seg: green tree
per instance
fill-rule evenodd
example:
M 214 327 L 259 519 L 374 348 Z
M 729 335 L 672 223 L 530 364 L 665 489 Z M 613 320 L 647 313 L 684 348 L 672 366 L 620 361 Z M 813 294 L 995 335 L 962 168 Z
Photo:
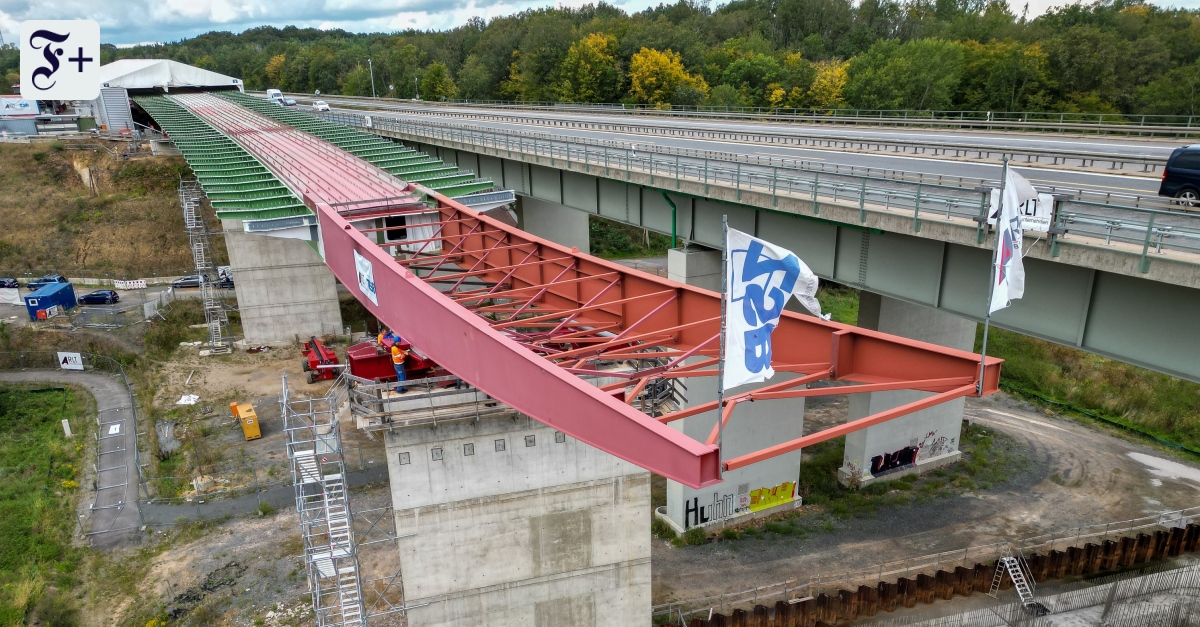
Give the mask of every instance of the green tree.
M 671 50 L 663 51 L 644 48 L 632 57 L 630 67 L 630 95 L 642 102 L 659 105 L 674 104 L 678 94 L 688 98 L 695 94 L 706 96 L 709 90 L 703 78 L 689 74 L 684 68 L 679 55 Z M 680 91 L 680 87 L 691 88 Z
M 950 107 L 961 78 L 964 54 L 960 44 L 939 39 L 921 39 L 900 44 L 892 40 L 878 42 L 865 53 L 850 60 L 844 93 L 847 101 L 854 107 L 892 109 L 945 109 Z
M 611 35 L 599 33 L 592 33 L 572 44 L 568 51 L 559 71 L 560 83 L 557 91 L 560 99 L 569 102 L 612 102 L 617 99 L 620 77 L 620 73 L 615 56 L 616 48 L 616 38 Z
M 273 55 L 264 68 L 264 72 L 269 82 L 273 85 L 279 85 L 281 82 L 283 70 L 285 66 L 287 58 L 285 54 Z
M 850 63 L 846 61 L 829 60 L 816 63 L 816 75 L 809 90 L 807 99 L 810 106 L 822 109 L 834 109 L 846 106 L 844 92 L 848 77 L 847 69 Z
M 964 44 L 965 56 L 961 102 L 971 108 L 998 111 L 1024 111 L 1032 105 L 1044 102 L 1050 83 L 1048 57 L 1038 43 L 1026 44 L 1010 40 L 981 44 L 971 40 Z
M 452 98 L 457 92 L 457 88 L 450 75 L 448 68 L 442 62 L 435 62 L 427 68 L 421 81 L 421 94 L 423 100 L 442 100 Z
M 372 92 L 370 73 L 368 68 L 361 65 L 357 66 L 347 74 L 343 82 L 341 93 L 346 95 L 359 96 L 370 96 Z
M 703 105 L 711 107 L 741 107 L 746 106 L 736 88 L 726 84 L 720 84 L 713 87 Z
M 1143 112 L 1153 114 L 1200 115 L 1200 60 L 1192 64 L 1173 69 L 1138 90 L 1138 97 Z
M 783 77 L 783 68 L 774 58 L 760 53 L 742 57 L 731 63 L 722 76 L 721 82 L 737 89 L 743 100 L 754 106 L 770 106 L 768 85 L 779 82 Z M 782 88 L 777 85 L 772 91 Z

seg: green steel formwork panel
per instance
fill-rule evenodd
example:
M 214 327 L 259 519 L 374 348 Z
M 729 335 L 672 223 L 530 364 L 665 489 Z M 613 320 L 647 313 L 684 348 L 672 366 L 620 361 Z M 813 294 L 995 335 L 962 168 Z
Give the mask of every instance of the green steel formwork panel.
M 312 214 L 269 170 L 232 140 L 165 96 L 135 96 L 134 101 L 150 114 L 173 140 L 191 167 L 219 217 L 223 219 L 262 219 Z

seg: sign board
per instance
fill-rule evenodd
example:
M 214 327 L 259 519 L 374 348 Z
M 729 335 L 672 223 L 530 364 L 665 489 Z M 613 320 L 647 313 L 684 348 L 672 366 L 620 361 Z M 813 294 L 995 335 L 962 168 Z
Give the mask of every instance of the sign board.
M 378 305 L 375 281 L 373 277 L 373 265 L 369 259 L 359 254 L 357 250 L 353 250 L 357 278 L 359 288 L 364 294 L 373 304 Z
M 113 285 L 115 289 L 127 290 L 138 289 L 144 289 L 148 286 L 146 280 L 142 279 L 135 280 L 114 280 Z
M 33 100 L 94 100 L 99 97 L 100 85 L 99 71 L 100 63 L 100 28 L 95 20 L 27 20 L 21 23 L 20 60 L 20 86 L 22 98 Z
M 1053 218 L 1054 199 L 1053 195 L 1039 192 L 1037 199 L 1028 201 L 1020 205 L 1019 210 L 1022 216 L 1021 223 L 1022 231 L 1048 232 Z M 990 210 L 988 224 L 994 226 L 1000 206 L 1000 189 L 993 188 L 990 194 Z
M 0 96 L 0 118 L 33 117 L 40 113 L 39 105 L 36 100 L 32 100 L 24 99 L 19 96 Z
M 70 352 L 57 352 L 60 369 L 69 370 L 84 370 L 83 360 L 80 353 Z

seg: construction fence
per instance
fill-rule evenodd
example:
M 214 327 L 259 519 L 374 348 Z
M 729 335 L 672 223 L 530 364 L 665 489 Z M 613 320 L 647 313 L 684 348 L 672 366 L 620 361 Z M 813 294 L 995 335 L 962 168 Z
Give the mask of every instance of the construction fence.
M 739 592 L 655 606 L 653 615 L 687 627 L 816 627 L 818 622 L 833 624 L 917 604 L 990 591 L 997 567 L 997 559 L 1010 544 L 1000 543 L 884 564 L 863 570 L 829 576 L 816 576 L 804 582 L 795 579 Z M 1034 582 L 1121 569 L 1198 550 L 1200 543 L 1200 508 L 1191 508 L 1133 520 L 1078 528 L 1065 533 L 1023 539 L 1013 544 L 1025 560 Z M 1000 590 L 1011 588 L 1011 578 L 1002 578 Z

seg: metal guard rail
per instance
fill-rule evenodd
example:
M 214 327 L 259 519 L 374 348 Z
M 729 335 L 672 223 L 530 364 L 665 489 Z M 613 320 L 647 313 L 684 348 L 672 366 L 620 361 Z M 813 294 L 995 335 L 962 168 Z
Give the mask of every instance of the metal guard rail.
M 572 141 L 583 144 L 624 148 L 636 147 L 640 151 L 749 164 L 766 167 L 775 167 L 898 181 L 903 182 L 963 187 L 974 190 L 980 187 L 999 187 L 999 180 L 936 174 L 916 173 L 893 169 L 809 161 L 809 160 L 673 147 L 608 140 L 578 138 Z M 1184 206 L 1164 197 L 1106 192 L 1052 186 L 1041 188 L 1042 192 L 1054 194 L 1069 194 L 1082 200 L 1106 203 L 1116 202 L 1128 206 L 1167 210 L 1187 210 Z M 549 141 L 561 141 L 561 135 L 534 131 L 505 131 L 512 135 L 543 139 Z M 426 124 L 477 131 L 482 130 L 477 126 L 465 123 L 430 123 Z M 339 116 L 356 115 L 327 112 L 320 115 L 336 121 Z M 391 119 L 372 117 L 373 124 L 386 125 Z M 414 125 L 421 122 L 406 121 Z
M 926 125 L 998 128 L 1021 128 L 1065 131 L 1074 130 L 1128 134 L 1169 135 L 1192 135 L 1200 133 L 1200 116 L 1096 113 L 982 111 L 950 110 L 776 108 L 772 107 L 726 107 L 608 103 L 578 103 L 543 101 L 459 100 L 413 102 L 398 98 L 288 93 L 306 99 L 344 100 L 364 100 L 384 103 L 394 102 L 427 107 L 466 106 L 497 109 L 526 110 L 553 110 L 667 117 L 723 119 L 748 119 L 785 122 L 820 122 L 904 125 Z
M 847 174 L 823 174 L 819 171 L 775 165 L 768 167 L 740 161 L 730 162 L 713 158 L 685 161 L 679 152 L 635 149 L 629 144 L 604 140 L 549 139 L 520 132 L 480 130 L 474 127 L 373 117 L 368 127 L 362 114 L 324 113 L 326 119 L 347 125 L 437 141 L 448 141 L 502 152 L 532 155 L 603 170 L 613 179 L 612 170 L 650 174 L 652 183 L 669 190 L 672 182 L 677 190 L 684 180 L 746 191 L 768 192 L 774 197 L 785 196 L 827 203 L 859 206 L 861 223 L 865 223 L 867 211 L 912 214 L 914 232 L 920 231 L 920 220 L 932 218 L 981 224 L 986 214 L 990 189 L 961 187 Z M 1200 263 L 1200 214 L 1063 199 L 1057 202 L 1052 247 L 1067 235 L 1072 243 L 1102 246 L 1123 243 L 1142 246 L 1142 272 L 1148 271 L 1150 255 L 1174 252 L 1198 256 L 1189 263 Z M 655 158 L 660 154 L 674 159 Z

